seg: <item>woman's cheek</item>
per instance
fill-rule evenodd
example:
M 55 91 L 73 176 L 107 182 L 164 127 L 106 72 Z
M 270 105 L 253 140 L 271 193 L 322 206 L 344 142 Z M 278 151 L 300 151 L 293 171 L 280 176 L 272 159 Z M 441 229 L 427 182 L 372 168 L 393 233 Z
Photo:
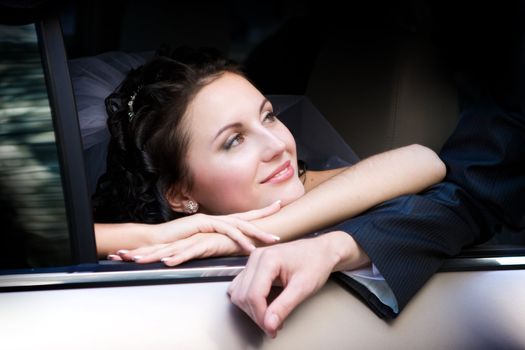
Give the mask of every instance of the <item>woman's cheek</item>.
M 195 176 L 194 188 L 195 197 L 211 212 L 219 214 L 223 214 L 248 210 L 252 209 L 254 199 L 253 196 L 254 172 L 251 166 L 245 166 L 251 163 L 247 160 L 239 160 L 235 162 L 223 160 L 216 163 L 209 163 L 207 171 L 203 172 Z

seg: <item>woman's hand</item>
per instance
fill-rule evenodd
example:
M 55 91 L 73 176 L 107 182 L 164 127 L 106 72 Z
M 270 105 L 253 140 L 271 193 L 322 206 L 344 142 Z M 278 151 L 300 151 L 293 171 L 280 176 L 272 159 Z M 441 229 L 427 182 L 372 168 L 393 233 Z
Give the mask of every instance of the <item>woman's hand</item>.
M 236 214 L 217 216 L 201 214 L 197 214 L 155 225 L 133 224 L 98 224 L 95 229 L 98 243 L 112 241 L 111 245 L 106 243 L 104 251 L 108 251 L 107 260 L 133 260 L 128 251 L 137 252 L 137 248 L 154 249 L 178 241 L 186 239 L 194 235 L 204 233 L 217 233 L 222 234 L 230 238 L 239 245 L 244 252 L 248 253 L 255 249 L 252 239 L 263 243 L 270 244 L 276 243 L 280 238 L 272 234 L 263 231 L 250 222 L 276 213 L 280 208 L 280 201 L 277 201 L 264 208 Z M 132 244 L 127 240 L 128 245 L 119 250 L 118 242 L 132 236 L 132 233 L 143 238 Z M 126 232 L 132 232 L 126 237 Z M 111 250 L 110 245 L 116 247 Z M 102 247 L 96 247 L 101 251 Z M 117 250 L 117 254 L 112 253 Z
M 353 269 L 360 267 L 369 263 L 369 259 L 351 236 L 341 231 L 335 231 L 315 238 L 299 240 L 268 247 L 256 249 L 251 255 L 245 268 L 233 281 L 228 290 L 232 302 L 246 312 L 270 337 L 275 337 L 285 318 L 304 300 L 318 291 L 325 283 L 331 272 L 340 270 Z M 284 288 L 280 294 L 268 306 L 267 299 L 273 282 L 279 282 Z
M 190 260 L 200 258 L 206 258 L 216 256 L 224 256 L 241 255 L 244 251 L 240 246 L 226 235 L 214 233 L 198 233 L 186 238 L 170 243 L 153 245 L 132 250 L 125 250 L 119 251 L 117 256 L 121 259 L 127 261 L 134 261 L 138 263 L 149 263 L 159 261 L 163 262 L 169 266 L 175 266 Z
M 256 248 L 250 238 L 258 240 L 264 243 L 272 244 L 278 241 L 279 237 L 269 233 L 264 232 L 251 223 L 250 221 L 262 218 L 276 213 L 280 208 L 280 201 L 276 201 L 270 205 L 263 208 L 246 212 L 228 215 L 217 216 L 202 214 L 196 214 L 167 222 L 158 225 L 156 241 L 162 243 L 169 243 L 186 238 L 199 233 L 218 233 L 226 235 L 241 246 L 246 252 L 250 252 Z

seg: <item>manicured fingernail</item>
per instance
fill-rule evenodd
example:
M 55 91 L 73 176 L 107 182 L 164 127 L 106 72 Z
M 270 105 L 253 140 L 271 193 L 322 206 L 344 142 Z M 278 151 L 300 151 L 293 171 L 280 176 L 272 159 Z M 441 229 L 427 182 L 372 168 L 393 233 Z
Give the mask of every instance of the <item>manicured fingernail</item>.
M 133 255 L 132 260 L 135 261 L 139 260 L 143 257 L 139 255 L 135 256 L 134 257 Z
M 276 241 L 280 241 L 282 239 L 280 237 L 275 235 L 271 235 L 274 240 Z
M 171 258 L 167 257 L 164 257 L 159 260 L 164 263 L 165 262 L 169 260 Z
M 118 250 L 117 253 L 119 255 L 125 254 L 129 253 L 129 250 L 121 249 L 123 250 Z
M 107 260 L 115 260 L 121 258 L 117 255 L 113 254 L 109 254 L 107 257 Z
M 274 202 L 275 204 L 279 204 L 280 205 L 281 204 L 281 200 L 280 199 Z

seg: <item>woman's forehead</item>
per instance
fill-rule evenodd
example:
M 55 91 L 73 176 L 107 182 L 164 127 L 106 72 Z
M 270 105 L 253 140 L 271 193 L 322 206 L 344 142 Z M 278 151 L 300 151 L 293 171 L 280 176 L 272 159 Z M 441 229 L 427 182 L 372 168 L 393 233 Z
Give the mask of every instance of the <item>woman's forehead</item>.
M 256 103 L 264 98 L 262 94 L 245 78 L 237 74 L 227 72 L 222 75 L 201 89 L 197 94 L 193 102 L 194 107 L 210 108 L 221 107 L 226 110 L 230 109 L 234 109 L 250 108 L 254 102 Z
M 191 128 L 196 127 L 200 129 L 216 129 L 220 128 L 228 124 L 239 122 L 260 110 L 261 106 L 266 100 L 264 96 L 247 80 L 243 77 L 232 73 L 225 73 L 201 89 L 190 104 L 187 111 L 188 122 Z

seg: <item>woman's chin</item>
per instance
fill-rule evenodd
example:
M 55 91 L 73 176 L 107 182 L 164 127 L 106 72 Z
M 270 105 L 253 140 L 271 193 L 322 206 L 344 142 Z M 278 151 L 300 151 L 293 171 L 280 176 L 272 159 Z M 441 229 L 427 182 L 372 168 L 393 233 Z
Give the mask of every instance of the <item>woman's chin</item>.
M 292 191 L 289 191 L 280 198 L 281 202 L 281 206 L 285 206 L 295 201 L 301 197 L 305 194 L 305 190 L 301 183 L 301 186 L 296 188 Z

